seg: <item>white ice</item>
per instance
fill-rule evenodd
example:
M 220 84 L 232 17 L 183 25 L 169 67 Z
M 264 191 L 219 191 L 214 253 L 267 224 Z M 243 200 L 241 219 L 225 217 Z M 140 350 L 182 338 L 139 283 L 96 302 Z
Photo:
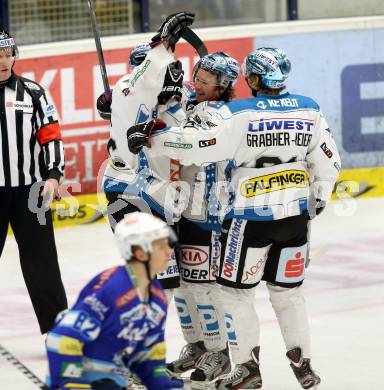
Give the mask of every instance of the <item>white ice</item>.
M 312 261 L 304 283 L 312 333 L 312 365 L 320 374 L 322 379 L 321 390 L 382 390 L 384 386 L 382 377 L 384 338 L 384 198 L 344 202 L 332 202 L 323 214 L 312 222 Z M 41 378 L 45 376 L 46 368 L 43 339 L 39 334 L 37 323 L 24 284 L 19 264 L 17 247 L 13 237 L 9 237 L 0 263 L 0 343 L 12 353 Z M 120 262 L 108 224 L 98 224 L 60 229 L 55 232 L 63 279 L 70 302 L 74 301 L 81 287 L 94 275 L 103 269 Z M 300 389 L 288 365 L 281 335 L 264 286 L 258 286 L 255 302 L 261 321 L 261 369 L 265 390 L 289 390 Z M 31 390 L 39 388 L 0 355 L 0 388 L 8 390 Z M 172 303 L 167 324 L 168 359 L 175 359 L 184 343 Z

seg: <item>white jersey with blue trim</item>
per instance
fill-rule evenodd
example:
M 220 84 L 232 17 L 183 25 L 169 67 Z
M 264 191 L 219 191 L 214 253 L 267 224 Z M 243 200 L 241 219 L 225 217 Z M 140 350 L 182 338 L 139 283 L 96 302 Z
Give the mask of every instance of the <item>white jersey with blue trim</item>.
M 232 187 L 236 194 L 232 210 L 228 217 L 234 216 L 254 220 L 273 220 L 301 214 L 306 209 L 311 184 L 317 199 L 328 200 L 340 170 L 340 157 L 335 143 L 325 119 L 317 103 L 309 97 L 285 93 L 280 95 L 262 95 L 255 98 L 240 99 L 227 103 L 204 102 L 199 104 L 194 112 L 182 126 L 163 129 L 152 134 L 152 154 L 165 155 L 177 159 L 184 165 L 196 164 L 201 165 L 233 159 L 234 168 L 231 177 Z
M 172 173 L 174 167 L 170 158 L 163 156 L 151 157 L 145 150 L 136 155 L 131 153 L 128 148 L 126 132 L 129 127 L 152 119 L 157 117 L 162 119 L 171 126 L 178 126 L 185 117 L 180 103 L 173 99 L 165 105 L 158 105 L 157 97 L 161 91 L 165 74 L 168 64 L 175 60 L 173 54 L 162 45 L 159 45 L 149 51 L 143 63 L 135 68 L 132 73 L 121 78 L 117 83 L 113 91 L 111 110 L 110 140 L 108 146 L 110 158 L 104 174 L 103 186 L 105 192 L 120 192 L 132 197 L 139 197 L 144 199 L 150 207 L 168 219 L 178 219 L 186 202 L 176 200 L 183 198 L 184 194 L 176 189 L 176 186 L 170 185 Z

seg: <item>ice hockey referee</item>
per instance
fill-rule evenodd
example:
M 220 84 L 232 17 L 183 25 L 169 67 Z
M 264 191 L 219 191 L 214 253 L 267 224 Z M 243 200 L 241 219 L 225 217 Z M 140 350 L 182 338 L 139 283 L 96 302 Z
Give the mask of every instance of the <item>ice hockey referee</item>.
M 59 182 L 64 170 L 64 152 L 59 125 L 53 104 L 49 100 L 43 88 L 39 85 L 14 73 L 13 68 L 18 52 L 14 39 L 6 32 L 0 31 L 0 257 L 3 251 L 9 224 L 11 225 L 18 246 L 22 272 L 40 327 L 41 333 L 45 333 L 53 327 L 55 317 L 61 311 L 67 308 L 66 294 L 62 283 L 55 242 L 50 207 L 52 200 L 58 197 Z

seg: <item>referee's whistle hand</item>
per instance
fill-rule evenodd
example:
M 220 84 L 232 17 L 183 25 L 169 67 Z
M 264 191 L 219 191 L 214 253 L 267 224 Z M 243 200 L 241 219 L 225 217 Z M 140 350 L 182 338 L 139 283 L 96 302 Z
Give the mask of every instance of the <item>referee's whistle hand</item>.
M 45 180 L 43 191 L 39 194 L 43 197 L 44 205 L 47 209 L 51 206 L 53 200 L 60 200 L 59 189 L 59 184 L 57 180 L 52 178 Z

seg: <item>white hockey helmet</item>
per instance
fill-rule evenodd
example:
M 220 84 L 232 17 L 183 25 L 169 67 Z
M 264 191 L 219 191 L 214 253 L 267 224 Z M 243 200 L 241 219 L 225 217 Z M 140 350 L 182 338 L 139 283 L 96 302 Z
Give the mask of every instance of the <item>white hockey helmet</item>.
M 132 258 L 132 246 L 138 246 L 148 253 L 152 253 L 152 245 L 153 241 L 164 238 L 168 238 L 170 247 L 174 247 L 177 241 L 176 236 L 172 229 L 162 220 L 148 213 L 134 212 L 125 215 L 124 219 L 117 223 L 115 230 L 115 238 L 121 255 L 124 259 L 128 260 Z

